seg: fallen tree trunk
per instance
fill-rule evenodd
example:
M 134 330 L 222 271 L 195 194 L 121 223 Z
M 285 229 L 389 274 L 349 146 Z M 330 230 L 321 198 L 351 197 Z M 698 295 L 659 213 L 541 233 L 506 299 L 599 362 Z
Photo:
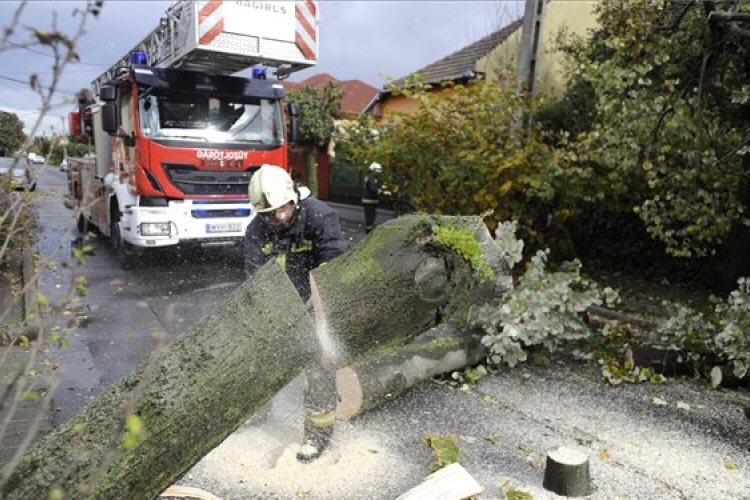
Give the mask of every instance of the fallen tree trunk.
M 339 401 L 336 410 L 336 418 L 340 420 L 349 420 L 386 402 L 397 398 L 409 388 L 421 381 L 436 375 L 453 371 L 476 364 L 486 356 L 488 350 L 481 343 L 481 337 L 465 331 L 458 331 L 453 323 L 444 323 L 426 332 L 427 337 L 411 343 L 381 351 L 374 351 L 359 361 L 338 370 L 336 374 L 336 385 Z
M 26 453 L 0 491 L 5 499 L 46 498 L 57 484 L 67 498 L 154 498 L 193 464 L 220 443 L 250 415 L 267 401 L 313 359 L 315 342 L 311 320 L 293 286 L 280 266 L 273 264 L 261 269 L 255 279 L 243 284 L 219 307 L 171 345 L 163 355 L 143 362 L 137 369 L 80 410 L 74 417 L 40 441 Z M 127 414 L 137 415 L 143 423 L 145 434 L 136 447 L 124 447 L 126 418 Z
M 512 287 L 512 279 L 500 249 L 479 217 L 462 217 L 407 215 L 377 227 L 356 251 L 316 269 L 312 274 L 324 311 L 325 327 L 334 345 L 340 344 L 350 351 L 337 353 L 343 360 L 387 344 L 396 345 L 452 318 L 466 322 L 473 304 L 489 302 L 500 297 Z M 449 239 L 435 235 L 437 228 L 448 228 L 463 233 L 476 247 L 454 249 Z M 490 277 L 468 261 L 461 255 L 472 251 L 480 251 L 482 261 L 493 271 Z M 335 339 L 347 339 L 339 344 Z
M 160 355 L 148 360 L 81 410 L 74 417 L 30 448 L 0 488 L 4 500 L 46 498 L 57 488 L 68 498 L 155 498 L 311 364 L 320 347 L 329 348 L 325 330 L 315 339 L 311 319 L 287 276 L 272 260 L 217 308 L 172 344 Z M 414 216 L 387 222 L 350 252 L 314 272 L 325 315 L 320 317 L 333 327 L 342 346 L 338 362 L 362 357 L 371 349 L 405 341 L 450 317 L 466 317 L 472 304 L 496 298 L 510 283 L 500 252 L 479 217 L 442 217 Z M 490 279 L 466 262 L 457 248 L 435 238 L 436 227 L 459 229 L 472 236 L 494 273 Z

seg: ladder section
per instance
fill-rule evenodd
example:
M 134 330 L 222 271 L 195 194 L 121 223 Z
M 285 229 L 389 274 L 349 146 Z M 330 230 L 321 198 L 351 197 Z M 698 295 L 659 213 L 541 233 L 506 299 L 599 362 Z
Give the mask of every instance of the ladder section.
M 300 0 L 293 2 L 234 2 L 230 0 L 175 0 L 161 19 L 158 26 L 127 54 L 92 82 L 92 89 L 97 96 L 101 87 L 131 67 L 131 52 L 144 52 L 147 57 L 147 64 L 155 67 L 193 70 L 213 74 L 233 74 L 260 64 L 274 68 L 276 77 L 281 79 L 293 72 L 313 66 L 317 62 L 318 40 L 318 8 L 316 0 Z

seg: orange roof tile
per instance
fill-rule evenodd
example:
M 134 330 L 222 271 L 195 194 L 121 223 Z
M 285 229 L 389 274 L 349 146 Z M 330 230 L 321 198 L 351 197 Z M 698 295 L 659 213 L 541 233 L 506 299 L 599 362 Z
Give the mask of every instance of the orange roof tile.
M 358 115 L 364 112 L 370 103 L 379 93 L 378 89 L 360 80 L 350 80 L 340 81 L 326 73 L 322 73 L 311 76 L 300 82 L 282 81 L 286 91 L 297 90 L 309 86 L 321 87 L 326 85 L 331 82 L 337 82 L 341 85 L 343 92 L 343 97 L 341 107 L 341 113 L 344 115 Z

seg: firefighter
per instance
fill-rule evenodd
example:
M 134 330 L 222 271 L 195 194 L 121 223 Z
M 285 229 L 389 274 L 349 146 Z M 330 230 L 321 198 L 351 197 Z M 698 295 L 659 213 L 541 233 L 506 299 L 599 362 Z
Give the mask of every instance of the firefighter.
M 344 238 L 337 213 L 326 204 L 310 195 L 307 188 L 299 189 L 285 170 L 275 165 L 264 165 L 252 176 L 249 186 L 250 201 L 258 215 L 248 226 L 245 238 L 245 270 L 248 278 L 269 259 L 274 258 L 283 266 L 304 301 L 310 298 L 309 272 L 321 264 L 338 256 L 348 249 L 348 241 Z
M 364 208 L 365 228 L 366 234 L 374 229 L 377 212 L 377 207 L 379 203 L 379 197 L 381 190 L 381 184 L 380 175 L 382 171 L 381 165 L 377 163 L 372 163 L 368 169 L 368 175 L 364 177 L 361 202 Z
M 248 226 L 245 238 L 245 269 L 248 279 L 269 259 L 274 258 L 282 265 L 303 300 L 310 304 L 310 288 L 309 273 L 318 266 L 342 254 L 348 249 L 348 241 L 344 239 L 337 213 L 324 203 L 309 195 L 308 188 L 298 188 L 286 171 L 279 166 L 265 164 L 252 177 L 249 184 L 249 198 L 257 215 Z M 310 462 L 319 457 L 329 444 L 333 434 L 337 396 L 335 382 L 335 365 L 322 351 L 315 365 L 306 371 L 305 409 L 305 442 L 296 458 L 302 462 Z

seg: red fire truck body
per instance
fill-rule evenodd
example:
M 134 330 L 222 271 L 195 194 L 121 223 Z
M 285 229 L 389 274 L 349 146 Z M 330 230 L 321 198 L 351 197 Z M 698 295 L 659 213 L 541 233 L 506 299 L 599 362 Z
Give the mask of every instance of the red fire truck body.
M 70 160 L 67 206 L 76 209 L 79 229 L 83 231 L 92 226 L 111 239 L 124 265 L 144 249 L 190 243 L 206 245 L 235 244 L 242 241 L 246 227 L 254 215 L 247 197 L 248 182 L 255 170 L 265 163 L 287 166 L 287 147 L 296 134 L 297 110 L 292 103 L 284 107 L 284 88 L 278 79 L 314 64 L 317 50 L 317 4 L 311 0 L 292 2 L 177 1 L 172 5 L 158 27 L 127 56 L 92 83 L 92 99 L 81 99 L 81 107 L 71 114 L 71 130 L 92 138 L 94 155 Z M 229 75 L 253 67 L 251 79 Z M 268 78 L 269 68 L 275 78 Z

